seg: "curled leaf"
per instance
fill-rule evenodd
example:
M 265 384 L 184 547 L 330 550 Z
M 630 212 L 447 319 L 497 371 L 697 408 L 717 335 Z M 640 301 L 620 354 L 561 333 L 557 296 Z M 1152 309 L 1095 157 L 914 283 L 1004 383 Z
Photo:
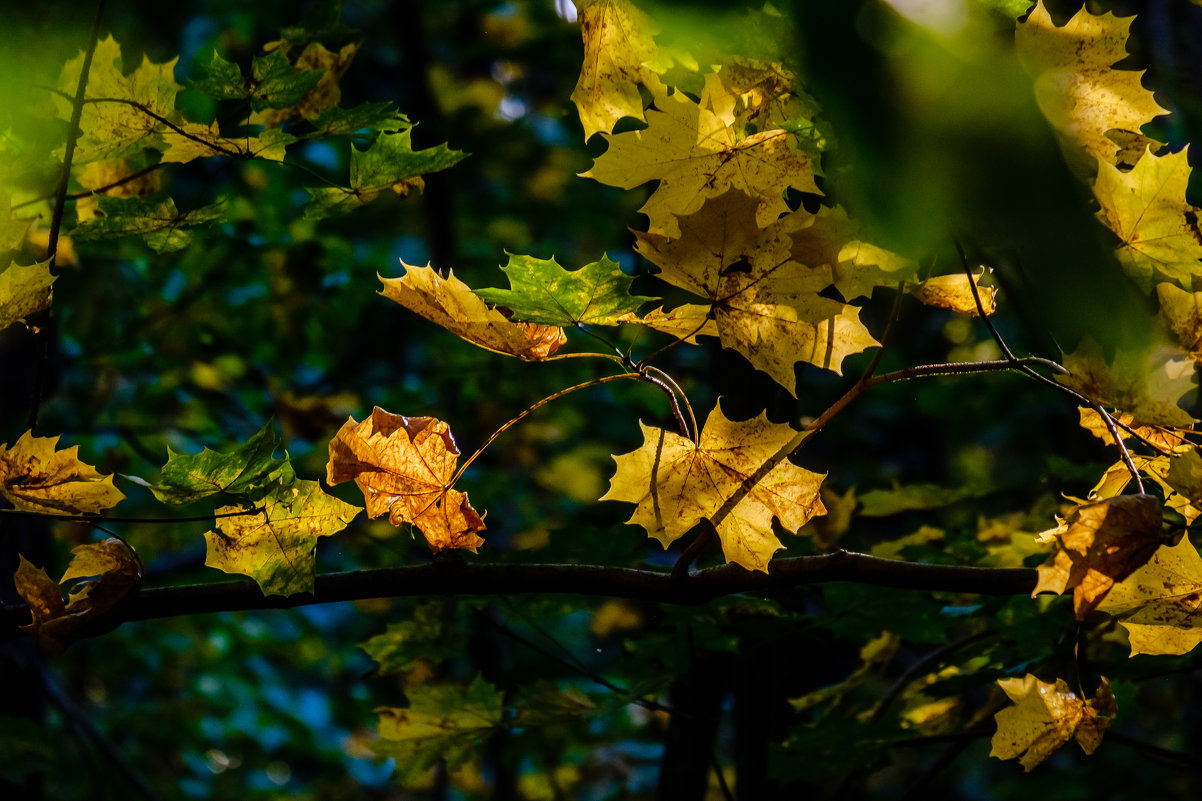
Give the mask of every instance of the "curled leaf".
M 512 322 L 499 311 L 490 308 L 451 272 L 444 279 L 431 267 L 416 267 L 402 263 L 407 273 L 399 278 L 380 278 L 384 288 L 381 294 L 472 343 L 489 350 L 531 361 L 543 359 L 555 352 L 567 340 L 561 328 L 554 326 Z
M 1084 700 L 1071 691 L 1064 679 L 1057 679 L 1054 684 L 1041 681 L 1031 673 L 1022 678 L 998 680 L 998 685 L 1015 704 L 996 713 L 997 730 L 992 740 L 991 755 L 1003 759 L 1018 758 L 1025 771 L 1030 771 L 1071 739 L 1075 738 L 1087 754 L 1092 754 L 1100 744 L 1103 734 L 1118 709 L 1107 679 L 1102 678 L 1093 698 Z
M 97 514 L 114 506 L 126 496 L 112 485 L 113 476 L 105 476 L 78 459 L 78 445 L 59 451 L 54 450 L 60 437 L 37 437 L 27 430 L 12 448 L 0 444 L 0 493 L 19 509 L 49 514 L 84 515 Z
M 433 552 L 447 549 L 475 549 L 484 542 L 477 532 L 485 529 L 483 519 L 470 504 L 466 494 L 449 487 L 460 454 L 447 423 L 431 417 L 408 417 L 392 414 L 376 406 L 370 418 L 361 423 L 349 418 L 330 443 L 326 478 L 332 486 L 353 479 L 364 494 L 368 516 L 375 518 L 387 513 L 392 525 L 411 524 L 421 530 Z

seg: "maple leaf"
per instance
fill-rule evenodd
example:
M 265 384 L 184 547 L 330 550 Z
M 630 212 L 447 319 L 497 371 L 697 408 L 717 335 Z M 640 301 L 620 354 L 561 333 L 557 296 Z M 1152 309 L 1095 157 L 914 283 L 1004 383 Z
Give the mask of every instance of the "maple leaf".
M 405 688 L 410 705 L 406 708 L 378 707 L 380 739 L 372 744 L 372 749 L 379 757 L 396 759 L 396 779 L 405 784 L 414 781 L 442 759 L 451 770 L 466 762 L 472 750 L 503 724 L 503 692 L 478 676 L 467 687 L 447 684 L 421 684 Z
M 375 407 L 370 418 L 360 423 L 350 417 L 330 442 L 327 480 L 331 486 L 353 479 L 365 496 L 368 517 L 375 518 L 387 513 L 391 525 L 412 524 L 423 533 L 432 551 L 457 548 L 475 550 L 484 541 L 477 533 L 485 528 L 482 517 L 472 508 L 465 493 L 449 488 L 460 453 L 446 423 L 431 417 L 404 417 Z
M 637 232 L 637 251 L 660 268 L 659 278 L 710 300 L 717 332 L 723 347 L 735 350 L 796 395 L 794 365 L 801 360 L 840 374 L 843 358 L 878 344 L 859 320 L 859 309 L 817 294 L 832 282 L 830 266 L 808 267 L 793 260 L 795 229 L 811 220 L 807 214 L 789 215 L 762 229 L 756 225 L 757 201 L 740 191 L 732 190 L 704 204 L 696 213 L 679 218 L 679 237 Z
M 734 57 L 717 67 L 717 72 L 707 74 L 700 102 L 717 114 L 729 117 L 744 130 L 768 130 L 789 127 L 800 129 L 807 122 L 818 139 L 822 139 L 813 121 L 818 113 L 817 102 L 797 90 L 799 82 L 794 73 L 777 63 L 765 62 L 745 57 Z
M 1062 594 L 1069 589 L 1073 589 L 1075 614 L 1082 621 L 1098 607 L 1112 587 L 1148 561 L 1159 546 L 1162 514 L 1160 501 L 1149 495 L 1123 495 L 1077 506 L 1053 529 L 1040 534 L 1040 541 L 1057 543 L 1051 561 L 1038 568 L 1038 582 L 1032 593 L 1033 597 L 1044 591 Z
M 1061 362 L 1070 374 L 1056 377 L 1058 381 L 1100 404 L 1129 412 L 1142 424 L 1174 427 L 1189 426 L 1195 419 L 1180 407 L 1179 400 L 1195 387 L 1194 362 L 1182 357 L 1180 351 L 1166 343 L 1154 343 L 1149 347 L 1119 348 L 1109 363 L 1103 356 L 1101 350 L 1093 340 L 1085 339 L 1072 354 L 1065 354 Z
M 1156 292 L 1159 302 L 1159 315 L 1169 329 L 1176 337 L 1179 344 L 1194 357 L 1196 362 L 1202 358 L 1202 293 L 1185 290 L 1175 284 L 1164 282 L 1156 285 Z
M 717 326 L 712 316 L 712 305 L 684 304 L 666 312 L 662 308 L 656 309 L 641 317 L 629 312 L 617 321 L 625 323 L 638 324 L 670 335 L 687 343 L 696 345 L 698 336 L 718 336 Z
M 577 107 L 586 140 L 599 131 L 609 133 L 620 118 L 629 117 L 643 120 L 643 104 L 637 85 L 653 80 L 655 73 L 645 65 L 655 54 L 654 35 L 656 31 L 649 18 L 627 0 L 576 0 L 584 47 L 584 55 L 581 72 L 570 99 Z
M 650 218 L 649 232 L 674 234 L 674 217 L 696 213 L 707 200 L 735 189 L 757 199 L 756 224 L 767 225 L 790 211 L 783 196 L 789 188 L 820 195 L 810 156 L 795 152 L 790 146 L 791 135 L 782 130 L 763 131 L 740 139 L 732 126 L 733 119 L 723 118 L 679 92 L 672 95 L 655 95 L 655 107 L 647 111 L 647 129 L 617 134 L 603 134 L 610 146 L 583 176 L 628 190 L 655 179 L 660 182 L 641 211 Z
M 279 129 L 269 129 L 256 136 L 223 137 L 216 122 L 206 125 L 184 122 L 161 134 L 165 148 L 161 160 L 165 163 L 186 163 L 198 158 L 221 156 L 242 160 L 254 158 L 280 162 L 285 158 L 287 146 L 297 141 L 297 137 Z
M 1128 173 L 1108 164 L 1100 164 L 1093 190 L 1101 207 L 1098 216 L 1123 242 L 1116 252 L 1124 267 L 1145 289 L 1149 289 L 1157 273 L 1190 288 L 1194 276 L 1202 274 L 1202 230 L 1199 226 L 1198 211 L 1186 201 L 1186 190 L 1190 174 L 1186 147 L 1179 152 L 1158 156 L 1148 153 Z
M 139 67 L 127 76 L 123 73 L 121 49 L 111 35 L 97 43 L 89 71 L 80 127 L 81 133 L 73 158 L 76 164 L 120 155 L 156 146 L 157 135 L 169 128 L 160 120 L 179 120 L 175 108 L 176 95 L 183 87 L 174 81 L 174 68 L 178 58 L 156 65 L 145 56 Z M 59 115 L 69 120 L 71 115 L 71 98 L 75 97 L 84 58 L 83 52 L 63 66 L 58 82 L 59 93 L 53 97 Z
M 224 220 L 225 216 L 225 204 L 217 203 L 180 213 L 171 198 L 147 199 L 132 197 L 98 197 L 95 216 L 83 220 L 70 232 L 74 238 L 80 241 L 141 236 L 149 247 L 159 253 L 179 251 L 192 243 L 191 228 Z
M 1104 733 L 1118 709 L 1106 678 L 1102 677 L 1093 698 L 1084 700 L 1071 691 L 1064 679 L 1057 679 L 1054 684 L 1041 681 L 1031 673 L 1024 677 L 998 680 L 999 686 L 1014 704 L 994 714 L 998 729 L 992 739 L 991 755 L 1003 759 L 1018 758 L 1025 771 L 1030 771 L 1071 739 L 1075 738 L 1087 754 L 1092 754 L 1100 744 Z
M 1016 43 L 1020 57 L 1036 75 L 1035 92 L 1040 109 L 1058 131 L 1104 165 L 1115 165 L 1119 147 L 1106 133 L 1113 130 L 1136 132 L 1156 116 L 1168 113 L 1141 84 L 1142 71 L 1116 70 L 1111 66 L 1128 57 L 1126 46 L 1132 17 L 1117 17 L 1110 13 L 1095 15 L 1082 8 L 1062 27 L 1057 28 L 1041 0 L 1016 30 Z
M 18 249 L 25 239 L 31 224 L 31 220 L 14 218 L 12 214 L 12 198 L 10 192 L 0 190 L 0 254 Z
M 188 504 L 219 493 L 225 496 L 247 496 L 263 487 L 288 464 L 287 460 L 276 459 L 273 455 L 281 446 L 270 421 L 239 447 L 223 454 L 204 447 L 200 454 L 188 455 L 179 454 L 168 447 L 168 460 L 162 469 L 159 481 L 153 484 L 141 481 L 160 502 L 177 505 Z
M 962 273 L 931 277 L 909 287 L 908 291 L 921 302 L 930 306 L 947 309 L 978 317 L 978 309 L 968 275 Z M 996 312 L 996 288 L 979 286 L 979 276 L 972 276 L 971 281 L 975 286 L 986 316 Z
M 1128 412 L 1110 415 L 1118 422 L 1132 427 L 1139 436 L 1153 445 L 1170 451 L 1188 444 L 1183 432 L 1190 429 L 1167 428 L 1162 426 L 1142 426 L 1136 423 L 1134 416 Z M 1098 412 L 1091 408 L 1078 406 L 1080 425 L 1107 445 L 1115 444 L 1109 428 Z M 1132 436 L 1125 429 L 1118 427 L 1119 434 L 1124 440 Z
M 55 451 L 59 437 L 37 437 L 27 430 L 13 446 L 0 445 L 0 493 L 18 509 L 48 514 L 94 515 L 114 506 L 126 497 L 112 485 L 114 477 L 102 475 L 78 459 L 78 445 Z
M 343 529 L 359 512 L 360 508 L 324 493 L 317 481 L 297 480 L 288 468 L 281 477 L 256 504 L 263 507 L 261 511 L 246 510 L 248 514 L 234 515 L 244 507 L 228 506 L 217 509 L 217 514 L 232 514 L 216 520 L 216 530 L 205 533 L 207 548 L 206 566 L 251 577 L 258 583 L 264 595 L 288 595 L 313 591 L 315 566 L 315 547 L 318 538 L 332 535 Z
M 51 286 L 57 278 L 50 272 L 48 260 L 36 264 L 25 266 L 12 262 L 8 268 L 0 272 L 0 330 L 50 306 L 52 297 Z
M 420 176 L 445 170 L 468 156 L 463 152 L 452 150 L 444 144 L 416 151 L 412 149 L 411 132 L 413 124 L 401 114 L 387 123 L 387 127 L 366 150 L 360 150 L 352 145 L 350 157 L 350 188 L 330 187 L 308 190 L 313 199 L 306 205 L 304 213 L 307 218 L 323 216 L 332 211 L 348 211 L 370 202 L 388 190 L 403 198 L 415 188 L 420 190 L 423 186 Z
M 29 606 L 33 622 L 22 626 L 24 630 L 36 636 L 43 651 L 50 654 L 60 653 L 74 640 L 107 632 L 121 622 L 120 607 L 134 596 L 140 585 L 142 574 L 140 563 L 124 543 L 114 537 L 101 542 L 78 546 L 72 549 L 72 559 L 59 583 L 52 581 L 43 569 L 35 567 L 21 555 L 14 577 L 16 589 Z M 71 591 L 69 601 L 64 601 L 58 585 L 73 579 L 79 580 Z
M 472 343 L 489 350 L 531 361 L 543 359 L 555 352 L 567 339 L 560 327 L 512 322 L 499 311 L 489 308 L 467 285 L 455 278 L 451 270 L 444 279 L 431 267 L 416 267 L 401 262 L 407 274 L 398 278 L 378 277 L 385 287 L 381 294 Z
M 629 289 L 634 279 L 624 274 L 618 265 L 606 256 L 575 271 L 567 271 L 553 259 L 540 259 L 529 256 L 509 254 L 509 263 L 501 268 L 509 279 L 511 289 L 475 289 L 475 294 L 489 303 L 507 308 L 517 321 L 563 326 L 583 324 L 617 325 L 624 315 L 632 313 L 654 298 L 629 295 Z
M 1100 611 L 1123 618 L 1119 622 L 1127 630 L 1132 657 L 1138 654 L 1186 654 L 1202 642 L 1202 559 L 1186 535 L 1174 546 L 1162 545 L 1148 562 L 1114 587 L 1099 607 Z
M 765 413 L 741 423 L 727 419 L 717 405 L 704 425 L 697 442 L 665 430 L 640 423 L 645 442 L 638 450 L 614 457 L 617 466 L 608 491 L 600 499 L 634 503 L 638 505 L 628 524 L 640 525 L 666 548 L 702 520 L 709 519 L 742 489 L 742 485 L 798 433 L 785 424 L 770 424 Z M 736 562 L 749 570 L 766 570 L 773 553 L 783 547 L 772 530 L 773 517 L 787 530 L 794 533 L 812 517 L 826 513 L 818 494 L 824 475 L 805 470 L 782 460 L 747 492 L 716 527 L 727 562 Z

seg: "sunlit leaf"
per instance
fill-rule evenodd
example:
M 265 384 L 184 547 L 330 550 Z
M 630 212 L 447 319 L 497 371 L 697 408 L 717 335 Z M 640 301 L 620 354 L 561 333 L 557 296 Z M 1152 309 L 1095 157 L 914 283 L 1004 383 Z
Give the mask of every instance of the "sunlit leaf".
M 37 437 L 26 431 L 11 448 L 0 444 L 0 494 L 19 509 L 49 514 L 86 515 L 99 514 L 120 502 L 126 496 L 113 486 L 113 477 L 101 474 L 78 458 L 78 446 L 55 450 L 60 437 Z
M 1093 698 L 1085 700 L 1071 691 L 1064 679 L 1057 679 L 1054 684 L 1041 681 L 1031 673 L 1022 678 L 998 680 L 998 684 L 1014 704 L 996 713 L 997 730 L 992 739 L 991 755 L 1003 759 L 1018 758 L 1025 771 L 1033 769 L 1071 739 L 1075 738 L 1087 754 L 1092 754 L 1100 744 L 1104 733 L 1117 711 L 1114 697 L 1105 678 L 1101 680 Z

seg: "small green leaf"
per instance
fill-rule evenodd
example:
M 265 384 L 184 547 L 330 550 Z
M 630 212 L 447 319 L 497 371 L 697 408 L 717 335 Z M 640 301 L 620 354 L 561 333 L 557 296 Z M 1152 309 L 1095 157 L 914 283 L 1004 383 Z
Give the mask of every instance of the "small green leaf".
M 371 746 L 377 755 L 396 759 L 396 778 L 403 783 L 414 781 L 441 759 L 451 771 L 468 760 L 474 747 L 481 743 L 503 722 L 503 694 L 495 687 L 478 676 L 470 686 L 424 684 L 405 689 L 411 705 L 407 708 L 378 708 L 380 739 Z
M 306 93 L 315 88 L 325 73 L 321 70 L 311 70 L 297 71 L 282 50 L 277 49 L 266 55 L 254 59 L 251 66 L 252 76 L 251 106 L 253 111 L 260 111 L 266 108 L 282 108 L 297 104 Z
M 141 235 L 149 247 L 159 253 L 175 251 L 187 247 L 192 241 L 191 228 L 225 219 L 225 204 L 218 203 L 179 213 L 172 198 L 149 199 L 109 197 L 97 197 L 101 215 L 81 223 L 71 231 L 71 236 L 77 240 L 116 238 Z
M 379 675 L 402 674 L 413 670 L 419 660 L 437 661 L 462 654 L 467 647 L 467 634 L 463 627 L 455 625 L 456 617 L 445 601 L 433 601 L 418 606 L 410 619 L 389 625 L 384 633 L 374 636 L 360 646 L 377 663 Z
M 160 502 L 172 504 L 188 504 L 218 493 L 235 496 L 246 496 L 267 484 L 276 473 L 286 469 L 292 473 L 287 460 L 274 459 L 273 454 L 280 445 L 270 422 L 238 448 L 228 453 L 221 453 L 205 448 L 200 454 L 182 455 L 168 449 L 169 457 L 157 484 L 145 484 Z
M 635 312 L 653 298 L 629 295 L 629 289 L 634 279 L 623 273 L 618 265 L 606 256 L 575 271 L 567 271 L 553 259 L 540 259 L 529 256 L 509 254 L 509 264 L 501 268 L 509 278 L 511 289 L 477 289 L 476 294 L 486 301 L 510 309 L 516 321 L 567 326 L 578 324 L 617 325 L 622 315 Z
M 205 73 L 204 77 L 190 81 L 190 86 L 216 100 L 245 100 L 251 96 L 238 64 L 225 60 L 214 50 L 210 62 L 201 66 Z

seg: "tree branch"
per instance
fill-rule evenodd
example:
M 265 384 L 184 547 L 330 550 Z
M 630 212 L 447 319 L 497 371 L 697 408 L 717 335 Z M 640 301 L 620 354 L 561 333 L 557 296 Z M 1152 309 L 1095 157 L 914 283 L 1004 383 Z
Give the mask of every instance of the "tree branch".
M 681 605 L 699 605 L 718 598 L 743 593 L 768 594 L 800 585 L 840 581 L 905 589 L 999 595 L 1030 594 L 1038 581 L 1036 570 L 934 565 L 885 559 L 839 550 L 831 554 L 782 559 L 772 562 L 768 573 L 750 572 L 735 563 L 701 570 L 682 580 L 666 572 L 616 567 L 580 565 L 526 565 L 443 563 L 318 575 L 314 592 L 289 596 L 263 596 L 257 585 L 248 581 L 143 589 L 130 605 L 127 620 L 142 620 L 227 611 L 292 608 L 322 603 L 380 598 L 425 596 L 568 594 L 630 599 Z M 5 636 L 13 637 L 17 625 L 30 620 L 26 605 L 4 607 Z

